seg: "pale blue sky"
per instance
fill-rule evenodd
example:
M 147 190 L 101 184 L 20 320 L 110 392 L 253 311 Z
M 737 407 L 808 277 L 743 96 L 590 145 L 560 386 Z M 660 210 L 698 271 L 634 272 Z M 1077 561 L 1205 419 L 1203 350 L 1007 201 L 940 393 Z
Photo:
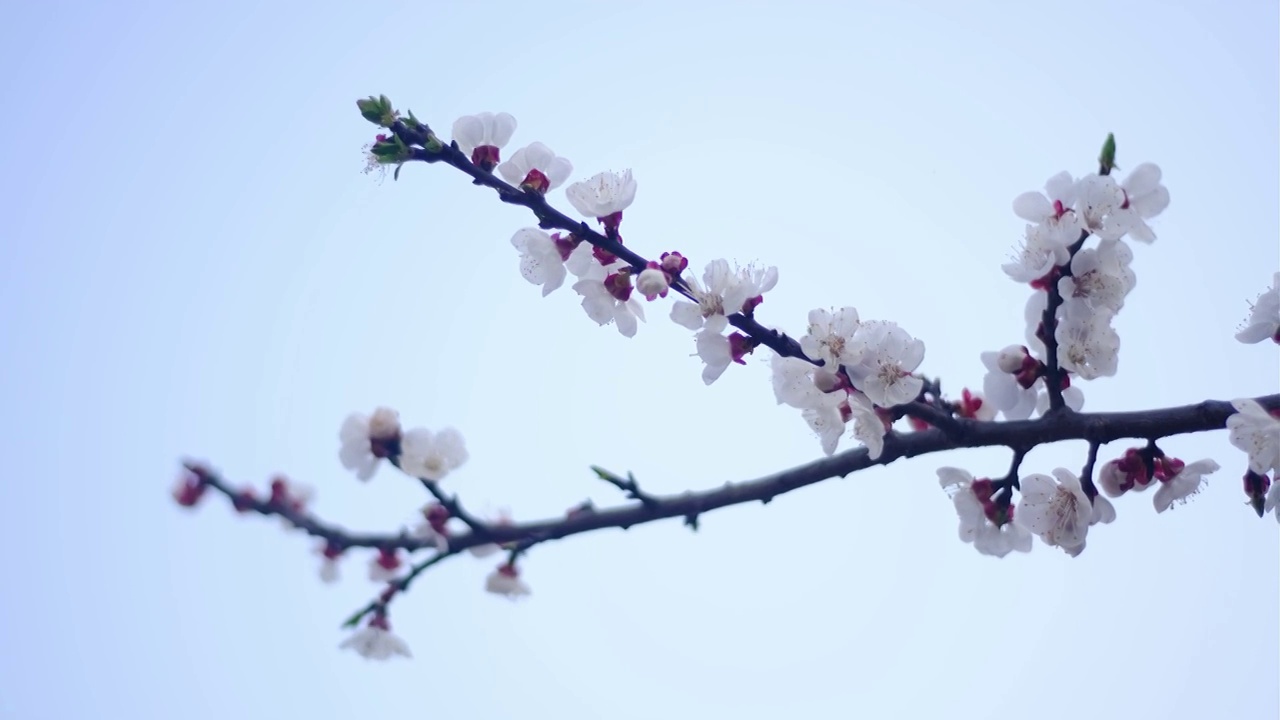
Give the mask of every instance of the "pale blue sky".
M 1187 460 L 1215 457 L 1224 467 L 1194 503 L 1157 517 L 1147 496 L 1126 499 L 1077 560 L 1049 548 L 996 562 L 956 540 L 954 510 L 933 475 L 939 464 L 1001 474 L 1008 454 L 994 449 L 915 459 L 705 518 L 696 537 L 674 521 L 538 547 L 524 567 L 535 596 L 515 606 L 480 591 L 491 562 L 458 558 L 422 580 L 391 617 L 417 659 L 380 665 L 337 650 L 340 620 L 374 593 L 355 558 L 338 588 L 319 584 L 310 543 L 215 503 L 188 517 L 167 495 L 180 457 L 206 458 L 236 481 L 262 484 L 276 470 L 318 487 L 317 512 L 355 529 L 384 529 L 412 519 L 421 490 L 389 471 L 362 487 L 338 466 L 336 431 L 346 412 L 393 404 L 408 424 L 461 429 L 473 459 L 448 481 L 474 508 L 510 507 L 520 519 L 553 515 L 584 499 L 620 501 L 586 466 L 631 470 L 655 493 L 709 487 L 812 460 L 820 450 L 795 410 L 775 406 L 763 356 L 705 389 L 690 336 L 655 305 L 634 340 L 591 323 L 567 287 L 546 299 L 520 278 L 509 236 L 530 219 L 441 167 L 408 167 L 397 184 L 362 177 L 360 149 L 376 131 L 355 113 L 355 98 L 382 92 L 445 132 L 458 114 L 508 110 L 520 120 L 515 144 L 541 140 L 574 162 L 577 176 L 632 167 L 641 187 L 624 226 L 627 242 L 648 256 L 676 248 L 698 268 L 714 257 L 777 264 L 782 279 L 759 312 L 762 321 L 799 332 L 809 308 L 855 304 L 864 318 L 894 319 L 928 344 L 924 370 L 953 391 L 982 382 L 978 353 L 1020 341 L 1025 292 L 998 269 L 1023 229 L 1009 202 L 1058 171 L 1089 172 L 1107 131 L 1118 134 L 1121 168 L 1157 161 L 1173 196 L 1153 246 L 1135 246 L 1138 286 L 1116 323 L 1123 341 L 1119 377 L 1086 385 L 1087 409 L 1133 409 L 1277 391 L 1277 348 L 1238 345 L 1230 337 L 1278 266 L 1277 9 L 1274 2 L 1126 3 L 248 3 L 29 3 L 0 9 L 4 127 L 0 139 L 0 317 L 6 477 L 0 488 L 0 541 L 9 557 L 0 593 L 0 719 L 394 717 L 557 718 L 1275 718 L 1280 711 L 1278 527 L 1242 505 L 1243 456 L 1221 434 L 1171 439 L 1166 450 Z M 1032 453 L 1026 471 L 1081 466 L 1084 447 L 1068 444 Z

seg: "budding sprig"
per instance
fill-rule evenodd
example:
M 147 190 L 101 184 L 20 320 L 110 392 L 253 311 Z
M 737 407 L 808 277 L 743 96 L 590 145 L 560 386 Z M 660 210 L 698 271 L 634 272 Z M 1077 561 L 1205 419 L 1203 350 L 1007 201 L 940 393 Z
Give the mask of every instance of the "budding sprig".
M 620 229 L 624 212 L 634 200 L 636 188 L 631 172 L 598 174 L 568 187 L 565 193 L 577 211 L 603 225 L 603 233 L 553 208 L 546 198 L 547 191 L 564 183 L 572 166 L 540 142 L 525 146 L 503 163 L 501 154 L 517 128 L 516 120 L 506 113 L 484 113 L 455 120 L 453 142 L 442 144 L 428 126 L 410 113 L 409 119 L 392 118 L 388 126 L 398 141 L 396 159 L 404 157 L 401 147 L 409 149 L 408 160 L 447 164 L 469 175 L 473 183 L 496 191 L 501 201 L 530 208 L 539 226 L 518 231 L 511 241 L 522 253 L 521 271 L 530 282 L 542 285 L 544 296 L 563 284 L 566 268 L 580 279 L 572 288 L 581 295 L 588 315 L 599 324 L 615 323 L 622 334 L 632 337 L 645 314 L 636 293 L 651 302 L 673 290 L 684 299 L 673 306 L 672 319 L 695 332 L 696 354 L 706 363 L 702 379 L 710 385 L 730 364 L 746 364 L 746 356 L 763 345 L 780 357 L 794 359 L 845 377 L 846 390 L 860 394 L 862 385 L 896 384 L 892 400 L 881 392 L 869 403 L 882 422 L 863 421 L 860 438 L 879 445 L 895 417 L 918 415 L 949 432 L 954 426 L 939 415 L 953 416 L 953 408 L 935 403 L 930 407 L 914 389 L 925 381 L 914 372 L 923 355 L 923 346 L 891 323 L 871 322 L 860 336 L 861 353 L 845 357 L 846 366 L 830 358 L 818 358 L 785 332 L 761 325 L 754 316 L 765 292 L 777 282 L 777 269 L 730 268 L 722 260 L 709 263 L 702 283 L 684 272 L 689 260 L 677 252 L 664 252 L 660 261 L 648 260 L 624 244 Z M 917 358 L 904 362 L 885 346 L 905 341 L 918 345 Z M 823 409 L 822 424 L 839 417 L 841 427 L 860 411 L 842 402 L 833 415 Z M 387 102 L 380 102 L 376 109 L 378 124 L 387 119 Z M 895 368 L 893 377 L 874 377 L 878 368 Z M 558 230 L 568 234 L 546 235 L 544 230 Z M 584 243 L 592 252 L 578 251 Z M 835 446 L 824 442 L 829 453 Z M 724 334 L 727 325 L 736 331 Z
M 535 177 L 513 185 L 496 176 L 492 170 L 474 162 L 455 140 L 446 145 L 439 140 L 429 126 L 411 115 L 406 120 L 393 111 L 388 100 L 384 97 L 358 101 L 362 117 L 391 131 L 398 143 L 395 148 L 404 147 L 409 151 L 403 160 L 446 164 L 467 174 L 475 184 L 493 189 L 503 202 L 526 207 L 535 215 L 540 229 L 565 231 L 577 241 L 584 242 L 625 263 L 636 277 L 650 267 L 650 261 L 623 244 L 618 232 L 622 212 L 608 213 L 602 219 L 607 231 L 602 233 L 556 209 L 546 200 L 544 180 Z M 780 332 L 766 328 L 754 319 L 752 307 L 728 316 L 729 322 L 757 345 L 763 345 L 784 356 L 808 360 L 795 340 Z M 669 288 L 689 299 L 695 298 L 686 282 L 678 275 L 672 275 Z M 496 160 L 496 154 L 486 154 L 486 164 Z M 604 181 L 597 175 L 596 182 Z

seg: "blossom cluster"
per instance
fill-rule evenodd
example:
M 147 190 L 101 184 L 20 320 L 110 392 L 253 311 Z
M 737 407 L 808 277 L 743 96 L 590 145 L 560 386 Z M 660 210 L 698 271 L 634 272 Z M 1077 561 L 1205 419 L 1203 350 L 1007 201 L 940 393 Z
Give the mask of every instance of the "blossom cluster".
M 436 483 L 470 459 L 463 437 L 456 429 L 447 428 L 438 432 L 422 429 L 401 430 L 398 412 L 388 408 L 379 408 L 369 415 L 353 413 L 343 423 L 339 433 L 341 463 L 361 480 L 370 480 L 384 459 L 394 464 L 405 474 L 427 483 Z M 387 619 L 386 602 L 399 588 L 406 561 L 399 549 L 382 547 L 368 565 L 370 581 L 388 584 L 383 602 L 371 616 L 366 626 L 341 645 L 371 659 L 384 659 L 397 655 L 409 656 L 405 642 L 392 634 Z M 450 522 L 454 517 L 442 502 L 432 502 L 421 509 L 421 519 L 411 531 L 411 536 L 427 541 L 439 558 L 449 553 Z M 532 591 L 521 578 L 513 555 L 495 568 L 486 578 L 484 586 L 487 592 L 514 599 L 529 595 Z M 336 562 L 343 549 L 326 542 L 318 551 L 324 559 L 320 576 L 326 581 L 337 579 Z M 467 548 L 471 555 L 482 559 L 504 549 L 492 543 Z M 510 524 L 510 518 L 503 516 L 493 521 L 495 525 Z
M 449 162 L 512 202 L 533 208 L 540 225 L 521 228 L 511 237 L 521 276 L 548 296 L 569 279 L 589 319 L 634 338 L 647 304 L 674 295 L 668 317 L 691 333 L 706 385 L 763 344 L 770 349 L 771 384 L 777 403 L 796 409 L 830 456 L 849 430 L 871 461 L 881 459 L 895 422 L 904 416 L 920 431 L 943 415 L 950 421 L 1024 420 L 1038 414 L 1045 423 L 1080 410 L 1084 394 L 1072 383 L 1116 374 L 1120 342 L 1113 323 L 1136 283 L 1128 240 L 1151 244 L 1156 238 L 1149 222 L 1170 204 L 1159 166 L 1141 163 L 1120 183 L 1113 178 L 1114 144 L 1109 138 L 1099 172 L 1076 178 L 1064 171 L 1047 180 L 1043 190 L 1017 196 L 1012 209 L 1026 224 L 1023 242 L 1003 272 L 1033 289 L 1025 310 L 1025 342 L 981 355 L 986 371 L 981 395 L 965 389 L 959 402 L 946 402 L 920 372 L 926 345 L 892 320 L 863 320 L 854 306 L 813 309 L 798 340 L 756 322 L 755 312 L 778 283 L 778 268 L 709 260 L 700 275 L 688 271 L 689 259 L 675 250 L 645 261 L 623 244 L 621 223 L 637 197 L 633 171 L 602 172 L 572 184 L 573 165 L 536 141 L 503 156 L 518 127 L 509 113 L 482 113 L 457 118 L 449 149 L 415 118 L 402 119 L 385 97 L 358 101 L 365 118 L 391 131 L 369 145 L 370 167 L 398 166 L 424 153 L 450 153 Z M 439 486 L 470 459 L 458 430 L 403 429 L 397 411 L 379 407 L 370 414 L 352 413 L 340 426 L 338 460 L 361 481 L 371 481 L 385 461 L 423 485 L 433 496 L 413 525 L 394 537 L 352 538 L 316 522 L 309 514 L 312 490 L 276 476 L 267 494 L 229 488 L 211 472 L 189 464 L 172 493 L 180 506 L 195 507 L 212 486 L 227 496 L 238 511 L 281 516 L 287 529 L 301 528 L 322 541 L 316 548 L 322 581 L 335 582 L 351 545 L 372 549 L 366 576 L 383 587 L 377 599 L 347 623 L 356 629 L 341 645 L 369 659 L 412 657 L 408 644 L 391 632 L 388 605 L 421 570 L 464 549 L 474 557 L 505 556 L 483 581 L 486 592 L 515 600 L 532 593 L 516 561 L 543 533 L 495 535 L 493 529 L 513 523 L 506 515 L 477 521 Z M 1189 462 L 1167 455 L 1153 439 L 1095 467 L 1100 443 L 1090 440 L 1089 459 L 1080 474 L 1059 466 L 1047 474 L 1020 471 L 1027 447 L 1009 442 L 1016 460 L 1003 478 L 978 477 L 958 467 L 941 467 L 936 472 L 959 517 L 959 538 L 984 554 L 999 557 L 1032 550 L 1034 537 L 1075 557 L 1085 550 L 1090 529 L 1117 519 L 1111 499 L 1150 490 L 1156 512 L 1165 512 L 1196 495 L 1220 465 L 1210 458 Z M 1230 443 L 1247 455 L 1244 491 L 1259 515 L 1280 510 L 1280 411 L 1269 411 L 1254 400 L 1240 399 L 1226 421 Z M 1237 337 L 1243 343 L 1280 342 L 1280 279 L 1278 272 L 1272 287 L 1258 298 Z M 582 217 L 599 223 L 602 234 L 551 209 L 544 198 L 563 185 L 568 202 Z M 652 510 L 664 500 L 641 493 L 633 480 L 596 471 Z M 567 512 L 568 521 L 594 511 L 588 503 Z
M 1124 237 L 1151 244 L 1156 236 L 1147 222 L 1166 208 L 1170 199 L 1158 165 L 1142 163 L 1120 184 L 1107 173 L 1110 163 L 1104 158 L 1104 172 L 1075 179 L 1065 171 L 1047 180 L 1044 191 L 1020 194 L 1013 202 L 1014 213 L 1028 222 L 1020 252 L 1002 268 L 1015 281 L 1029 283 L 1034 290 L 1025 310 L 1026 344 L 981 354 L 987 372 L 983 387 L 991 408 L 1011 421 L 1045 413 L 1051 406 L 1047 383 L 1056 382 L 1050 369 L 1056 366 L 1062 403 L 1073 411 L 1083 407 L 1083 394 L 1069 382 L 1072 375 L 1086 381 L 1116 374 L 1120 340 L 1111 324 L 1136 284 L 1131 251 Z M 1153 441 L 1144 448 L 1130 448 L 1100 468 L 1097 487 L 1087 473 L 1083 480 L 1067 469 L 999 480 L 975 479 L 962 469 L 942 468 L 938 472 L 942 485 L 951 494 L 960 522 L 960 537 L 984 554 L 1002 557 L 1013 551 L 1030 552 L 1032 534 L 1074 556 L 1083 551 L 1089 526 L 1114 521 L 1116 510 L 1108 499 L 1158 486 L 1151 500 L 1158 513 L 1185 502 L 1203 487 L 1206 476 L 1221 469 L 1211 458 L 1188 463 L 1166 455 Z M 1248 453 L 1249 467 L 1244 479 L 1245 492 L 1260 515 L 1273 511 L 1280 521 L 1280 492 L 1272 481 L 1280 465 L 1280 420 L 1250 399 L 1234 400 L 1236 413 L 1227 420 L 1232 444 Z M 1280 272 L 1270 290 L 1259 297 L 1246 324 L 1236 336 L 1242 342 L 1254 344 L 1270 337 L 1280 344 Z M 1016 505 L 1011 502 L 1015 487 L 1022 497 Z M 1054 300 L 1059 303 L 1052 314 L 1047 311 Z M 1050 358 L 1050 336 L 1056 352 Z M 1084 247 L 1094 237 L 1097 245 Z
M 743 364 L 760 340 L 740 332 L 728 332 L 732 316 L 751 316 L 778 281 L 777 267 L 733 266 L 725 258 L 708 261 L 700 278 L 685 274 L 689 259 L 673 250 L 639 268 L 573 232 L 549 233 L 535 226 L 519 229 L 510 240 L 520 255 L 519 273 L 546 296 L 562 286 L 570 274 L 576 279 L 572 286 L 589 318 L 602 326 L 612 324 L 626 337 L 633 337 L 646 314 L 640 296 L 648 303 L 667 296 L 674 287 L 682 297 L 671 304 L 670 319 L 693 332 L 696 354 L 703 363 L 702 380 L 713 384 L 732 363 Z M 833 453 L 848 422 L 854 423 L 854 435 L 878 456 L 889 423 L 884 409 L 916 400 L 923 381 L 913 374 L 923 360 L 924 344 L 890 321 L 859 322 L 857 311 L 850 307 L 835 314 L 821 309 L 810 312 L 808 332 L 799 343 L 806 357 L 775 356 L 773 382 L 777 401 L 796 407 L 817 435 L 826 454 Z M 571 164 L 538 142 L 517 151 L 509 161 L 499 164 L 502 148 L 511 138 L 517 123 L 506 113 L 485 113 L 461 118 L 454 123 L 454 141 L 476 166 L 488 171 L 496 167 L 505 180 L 527 191 L 543 193 L 558 186 L 571 174 Z M 601 222 L 609 238 L 621 244 L 620 224 L 636 196 L 637 184 L 631 170 L 620 173 L 603 172 L 566 187 L 566 198 L 582 216 Z
M 1142 163 L 1120 184 L 1108 173 L 1093 173 L 1077 179 L 1064 171 L 1048 179 L 1042 192 L 1025 192 L 1012 201 L 1015 214 L 1027 222 L 1023 243 L 1002 270 L 1014 281 L 1030 284 L 1033 290 L 1025 309 L 1025 345 L 1013 345 L 980 356 L 985 367 L 984 394 L 1005 419 L 1023 419 L 1046 412 L 1051 406 L 1048 383 L 1055 382 L 1066 406 L 1078 411 L 1085 401 L 1081 391 L 1070 384 L 1073 376 L 1085 381 L 1114 375 L 1118 368 L 1120 339 L 1112 323 L 1137 281 L 1131 266 L 1133 254 L 1124 237 L 1151 244 L 1156 236 L 1147 223 L 1169 205 L 1169 191 L 1161 184 L 1162 172 L 1155 164 Z M 1052 315 L 1045 317 L 1050 302 L 1058 302 Z M 1047 357 L 1051 337 L 1055 356 Z M 1048 371 L 1051 366 L 1060 370 L 1055 378 Z M 1098 240 L 1095 246 L 1085 247 L 1090 238 Z
M 893 322 L 876 320 L 861 322 L 854 306 L 835 311 L 816 309 L 810 312 L 808 331 L 799 341 L 806 354 L 821 361 L 821 366 L 777 355 L 772 358 L 773 386 L 777 402 L 799 409 L 803 418 L 819 437 L 824 453 L 832 455 L 849 422 L 853 422 L 853 436 L 866 446 L 873 460 L 882 455 L 884 436 L 893 423 L 885 409 L 915 401 L 923 387 L 923 380 L 914 373 L 924 358 L 925 345 Z

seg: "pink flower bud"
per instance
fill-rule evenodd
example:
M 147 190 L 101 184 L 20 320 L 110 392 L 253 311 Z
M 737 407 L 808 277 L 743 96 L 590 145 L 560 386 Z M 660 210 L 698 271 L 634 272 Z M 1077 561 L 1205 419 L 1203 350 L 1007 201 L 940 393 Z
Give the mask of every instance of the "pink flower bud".
M 997 359 L 997 365 L 1002 372 L 1013 374 L 1017 373 L 1022 370 L 1024 362 L 1029 356 L 1027 349 L 1025 347 L 1017 345 L 1010 345 L 999 352 Z
M 666 298 L 670 285 L 670 278 L 656 263 L 651 261 L 648 267 L 639 274 L 636 281 L 636 288 L 649 302 L 660 296 Z

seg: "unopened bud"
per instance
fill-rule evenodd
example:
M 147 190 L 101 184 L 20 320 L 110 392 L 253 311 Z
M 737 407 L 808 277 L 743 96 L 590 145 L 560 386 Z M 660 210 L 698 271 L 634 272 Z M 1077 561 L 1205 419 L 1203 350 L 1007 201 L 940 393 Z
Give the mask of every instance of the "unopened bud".
M 1023 367 L 1023 365 L 1028 356 L 1027 350 L 1024 346 L 1016 345 L 1010 345 L 999 352 L 997 359 L 997 365 L 1002 372 L 1011 374 L 1018 373 Z
M 1098 485 L 1107 496 L 1114 498 L 1119 497 L 1135 484 L 1127 478 L 1127 473 L 1122 469 L 1120 460 L 1111 460 L 1102 466 L 1098 475 Z
M 670 286 L 669 279 L 666 273 L 657 267 L 657 263 L 650 262 L 648 267 L 639 274 L 636 281 L 636 289 L 650 301 L 660 296 L 666 297 Z
M 673 276 L 677 275 L 687 268 L 688 260 L 680 252 L 664 252 L 661 256 L 661 266 L 663 270 Z
M 400 437 L 401 429 L 398 412 L 390 408 L 378 407 L 373 413 L 369 421 L 369 437 L 373 440 L 391 440 Z

